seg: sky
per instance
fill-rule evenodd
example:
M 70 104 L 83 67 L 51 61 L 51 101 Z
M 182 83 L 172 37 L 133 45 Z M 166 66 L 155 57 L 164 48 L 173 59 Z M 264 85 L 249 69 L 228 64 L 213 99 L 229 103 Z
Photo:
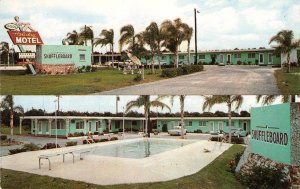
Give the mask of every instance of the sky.
M 107 112 L 116 113 L 116 96 L 103 96 L 99 95 L 91 96 L 73 96 L 60 96 L 60 110 L 65 111 L 73 111 L 73 110 L 81 112 L 98 112 L 102 113 Z M 33 108 L 37 109 L 41 109 L 50 112 L 54 112 L 58 103 L 54 101 L 58 98 L 55 96 L 40 96 L 14 96 L 15 105 L 20 105 L 27 111 Z M 202 112 L 203 96 L 186 96 L 185 103 L 185 111 L 192 112 Z M 243 110 L 250 112 L 251 107 L 261 107 L 261 103 L 256 103 L 256 96 L 252 95 L 248 96 L 245 94 L 243 103 L 240 109 L 236 111 L 238 113 Z M 138 98 L 138 96 L 119 96 L 120 100 L 118 103 L 118 112 L 122 112 L 127 103 Z M 173 107 L 169 98 L 164 99 L 163 102 L 169 105 L 172 109 L 171 113 L 175 113 L 180 112 L 180 105 L 179 98 L 175 96 Z M 210 112 L 220 111 L 227 112 L 227 107 L 225 103 L 221 105 L 217 105 L 212 108 Z M 151 110 L 155 112 L 170 112 L 166 109 L 162 110 L 159 108 L 152 108 Z M 143 113 L 143 109 L 133 109 L 136 111 Z M 151 96 L 151 100 L 157 99 L 157 96 Z M 280 103 L 280 99 L 278 99 L 274 104 Z M 298 97 L 297 99 L 298 103 L 300 100 Z M 2 96 L 0 99 L 4 98 Z
M 14 22 L 13 17 L 18 15 L 21 21 L 31 23 L 32 27 L 39 32 L 44 44 L 53 45 L 59 45 L 68 32 L 75 30 L 79 31 L 82 26 L 87 25 L 92 27 L 96 37 L 100 34 L 101 30 L 113 28 L 115 32 L 115 51 L 118 51 L 118 41 L 120 36 L 119 32 L 121 27 L 128 24 L 132 24 L 134 26 L 136 33 L 143 31 L 153 20 L 159 24 L 166 19 L 174 20 L 179 17 L 190 26 L 194 27 L 194 7 L 201 12 L 197 15 L 198 33 L 198 49 L 205 50 L 247 48 L 269 47 L 268 43 L 269 39 L 279 31 L 283 29 L 289 29 L 294 31 L 296 38 L 300 38 L 300 0 L 192 0 L 83 0 L 0 0 L 0 13 L 1 11 L 0 25 L 4 26 L 7 23 Z M 0 41 L 11 42 L 4 28 L 0 27 Z M 181 51 L 185 51 L 187 47 L 186 42 L 180 46 Z M 98 46 L 97 51 L 105 52 L 107 47 L 99 48 Z M 191 42 L 191 49 L 194 49 L 194 42 Z

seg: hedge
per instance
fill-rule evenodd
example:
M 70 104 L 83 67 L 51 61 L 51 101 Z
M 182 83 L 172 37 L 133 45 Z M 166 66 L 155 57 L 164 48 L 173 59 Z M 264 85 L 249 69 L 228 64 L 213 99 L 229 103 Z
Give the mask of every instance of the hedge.
M 203 71 L 203 65 L 184 65 L 178 68 L 169 68 L 162 70 L 162 74 L 160 75 L 163 77 L 167 77 L 169 78 L 176 77 L 181 75 L 185 75 L 197 72 Z

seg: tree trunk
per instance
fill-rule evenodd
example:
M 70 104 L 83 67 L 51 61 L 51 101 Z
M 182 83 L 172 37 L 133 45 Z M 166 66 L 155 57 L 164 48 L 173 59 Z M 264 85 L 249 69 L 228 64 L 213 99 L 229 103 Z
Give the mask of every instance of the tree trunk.
M 156 55 L 153 55 L 152 58 L 152 74 L 155 74 L 154 65 L 154 56 Z
M 145 128 L 144 133 L 147 133 L 148 129 L 148 112 L 146 106 L 144 111 L 145 117 Z
M 175 58 L 175 68 L 178 68 L 178 46 L 176 47 Z
M 290 65 L 291 67 L 290 62 L 290 53 L 287 53 L 287 73 L 290 73 Z
M 229 122 L 228 120 L 229 128 L 229 143 L 231 143 L 231 136 L 232 138 L 231 133 L 231 124 L 232 126 L 231 121 L 231 103 L 229 103 L 227 104 L 228 108 L 228 114 Z
M 161 69 L 161 64 L 160 59 L 158 54 L 157 58 L 159 66 L 160 71 Z
M 150 107 L 148 110 L 148 131 L 147 134 L 149 139 L 150 137 L 150 133 L 152 130 L 152 124 L 149 122 L 151 121 L 150 118 Z
M 112 57 L 112 63 L 114 66 L 114 51 L 113 53 L 114 49 L 113 43 L 112 45 L 111 43 L 111 47 Z
M 13 107 L 11 107 L 10 112 L 10 124 L 11 132 L 11 136 L 13 136 L 13 122 L 14 114 Z
M 94 51 L 94 44 L 93 46 L 94 42 L 93 37 L 91 40 L 92 51 L 92 55 Z
M 190 61 L 190 41 L 188 41 L 188 50 L 187 48 L 188 52 L 188 64 L 190 65 L 191 64 Z
M 181 119 L 181 138 L 184 139 L 184 97 L 185 99 L 184 95 L 180 95 L 180 105 Z

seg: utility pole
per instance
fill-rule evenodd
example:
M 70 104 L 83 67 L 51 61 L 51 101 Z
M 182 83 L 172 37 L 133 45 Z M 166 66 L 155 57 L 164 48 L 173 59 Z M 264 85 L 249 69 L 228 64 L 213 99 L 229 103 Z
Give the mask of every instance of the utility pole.
M 116 114 L 118 114 L 118 102 L 120 101 L 120 97 L 118 96 L 116 96 Z
M 195 9 L 197 8 L 194 8 L 194 12 L 195 24 L 195 55 L 194 64 L 197 64 L 198 60 L 197 61 L 198 55 L 198 53 L 197 50 L 198 52 L 197 47 L 197 13 L 201 13 Z
M 58 100 L 62 97 L 60 95 L 56 95 L 58 104 L 58 109 L 56 110 L 57 112 L 57 116 L 59 116 L 60 106 L 60 100 Z

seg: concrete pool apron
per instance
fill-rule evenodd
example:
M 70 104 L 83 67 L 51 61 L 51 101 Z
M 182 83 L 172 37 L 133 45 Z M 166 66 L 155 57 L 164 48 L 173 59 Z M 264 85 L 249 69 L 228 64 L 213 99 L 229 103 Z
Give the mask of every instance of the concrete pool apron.
M 38 160 L 39 155 L 52 153 L 66 150 L 66 148 L 28 152 L 1 157 L 0 160 L 2 168 L 20 171 L 72 180 L 81 181 L 101 185 L 105 185 L 139 183 L 165 181 L 171 180 L 196 173 L 207 165 L 229 148 L 232 145 L 224 143 L 225 144 L 209 141 L 196 141 L 195 143 L 189 144 L 182 147 L 160 153 L 146 158 L 138 159 L 112 157 L 93 155 L 86 155 L 83 160 L 79 160 L 79 155 L 75 155 L 75 164 L 72 163 L 72 156 L 66 156 L 66 160 L 63 164 L 61 156 L 51 158 L 51 164 L 52 170 L 48 170 L 48 161 L 43 161 L 41 170 L 39 169 Z M 104 146 L 113 144 L 126 142 L 124 141 L 118 141 L 114 142 L 110 142 L 68 147 L 67 150 L 71 150 L 86 149 L 99 146 Z M 202 152 L 205 148 L 212 152 L 206 153 Z M 135 141 L 142 140 L 144 139 L 131 139 L 126 141 Z M 175 140 L 173 139 L 159 139 L 162 140 Z M 181 139 L 174 139 L 179 141 Z

